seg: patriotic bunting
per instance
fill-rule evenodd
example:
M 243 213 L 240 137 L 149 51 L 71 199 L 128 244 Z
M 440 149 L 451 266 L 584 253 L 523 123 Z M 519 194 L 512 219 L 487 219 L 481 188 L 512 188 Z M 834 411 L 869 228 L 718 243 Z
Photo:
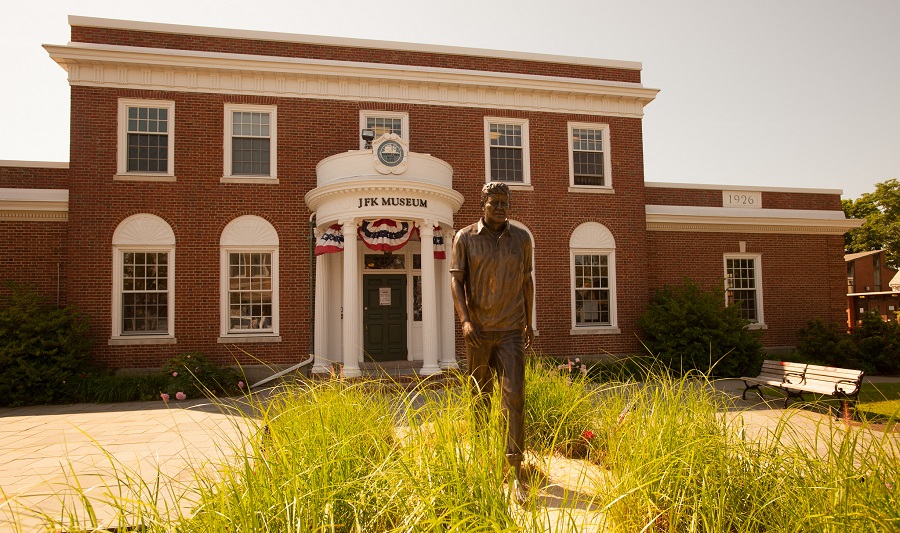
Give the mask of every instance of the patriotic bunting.
M 400 249 L 408 243 L 414 233 L 419 234 L 418 228 L 411 227 L 410 222 L 401 222 L 388 219 L 380 219 L 372 221 L 364 221 L 357 233 L 368 248 L 378 251 L 395 251 Z M 316 241 L 315 256 L 344 251 L 344 238 L 340 224 L 334 224 Z M 434 259 L 439 260 L 446 259 L 446 250 L 441 226 L 434 226 L 433 244 L 434 248 Z
M 363 242 L 368 248 L 378 251 L 394 251 L 400 249 L 409 241 L 412 236 L 411 226 L 409 222 L 399 222 L 388 219 L 379 219 L 374 221 L 364 221 L 360 227 L 358 233 Z
M 337 224 L 334 224 L 316 241 L 315 254 L 317 256 L 331 253 L 342 252 L 344 248 L 344 238 L 341 226 Z

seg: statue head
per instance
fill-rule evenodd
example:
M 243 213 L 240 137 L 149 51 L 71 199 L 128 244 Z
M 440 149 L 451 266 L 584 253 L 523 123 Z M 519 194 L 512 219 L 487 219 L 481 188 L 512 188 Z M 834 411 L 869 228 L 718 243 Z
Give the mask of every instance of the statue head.
M 485 185 L 482 190 L 482 206 L 484 223 L 493 230 L 499 229 L 507 220 L 509 214 L 510 202 L 510 190 L 507 184 L 498 182 L 492 182 Z

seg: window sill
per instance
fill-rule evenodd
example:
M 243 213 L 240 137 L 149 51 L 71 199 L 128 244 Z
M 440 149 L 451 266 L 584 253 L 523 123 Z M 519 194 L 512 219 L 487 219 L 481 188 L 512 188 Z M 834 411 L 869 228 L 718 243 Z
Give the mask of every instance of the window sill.
M 218 343 L 223 344 L 246 344 L 269 343 L 280 343 L 283 338 L 279 335 L 266 334 L 264 335 L 231 335 L 218 337 Z
M 763 323 L 756 323 L 752 324 L 749 324 L 745 327 L 749 330 L 763 330 L 767 329 L 767 325 Z
M 567 192 L 574 193 L 599 194 L 615 194 L 615 190 L 611 187 L 601 187 L 597 186 L 593 187 L 587 186 L 570 186 Z
M 177 344 L 177 339 L 173 336 L 114 336 L 109 339 L 108 345 L 113 346 L 140 345 L 152 345 Z
M 529 183 L 522 183 L 502 181 L 489 181 L 486 183 L 503 183 L 507 185 L 511 191 L 534 191 L 534 187 Z
M 223 176 L 220 180 L 221 183 L 234 184 L 253 184 L 276 185 L 280 183 L 279 179 L 267 176 L 259 176 L 255 177 L 243 176 L 239 177 L 237 176 Z
M 621 334 L 621 330 L 617 327 L 608 326 L 606 327 L 590 327 L 574 328 L 570 330 L 570 335 L 602 335 Z
M 151 174 L 130 173 L 126 174 L 117 174 L 113 176 L 113 181 L 128 181 L 151 182 L 176 182 L 176 176 L 163 174 Z

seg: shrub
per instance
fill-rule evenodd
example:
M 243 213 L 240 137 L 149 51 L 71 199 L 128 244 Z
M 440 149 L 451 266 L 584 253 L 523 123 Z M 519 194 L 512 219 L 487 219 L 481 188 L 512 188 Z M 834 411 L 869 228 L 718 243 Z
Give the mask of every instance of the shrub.
M 571 373 L 564 369 L 551 368 L 540 362 L 529 361 L 526 368 L 525 391 L 525 445 L 527 449 L 542 451 L 552 450 L 571 455 L 582 455 L 586 453 L 586 440 L 591 440 L 596 429 L 595 407 L 592 402 L 593 395 L 587 390 L 587 378 L 579 372 Z M 586 433 L 592 436 L 586 438 Z
M 67 400 L 66 383 L 78 374 L 86 366 L 90 345 L 87 323 L 73 307 L 60 308 L 49 304 L 29 286 L 10 284 L 11 292 L 0 305 L 0 405 L 21 405 L 55 403 Z
M 721 377 L 734 377 L 758 368 L 762 357 L 762 347 L 759 340 L 760 332 L 747 329 L 747 321 L 741 318 L 739 309 L 736 305 L 726 306 L 724 295 L 719 290 L 705 290 L 688 279 L 680 286 L 674 287 L 666 286 L 656 292 L 644 313 L 639 317 L 638 324 L 646 334 L 646 347 L 673 371 L 684 372 L 698 370 L 704 373 L 712 372 Z
M 226 367 L 220 367 L 212 363 L 200 352 L 192 352 L 178 355 L 167 361 L 162 368 L 162 373 L 165 380 L 164 389 L 159 392 L 168 394 L 172 399 L 183 399 L 176 396 L 179 392 L 188 397 L 195 397 L 215 395 L 228 395 L 240 392 L 238 385 L 242 378 L 234 369 Z
M 840 366 L 846 366 L 848 359 L 858 363 L 858 368 L 870 373 L 894 375 L 900 372 L 900 324 L 893 321 L 884 321 L 878 313 L 867 313 L 862 316 L 860 325 L 852 331 L 849 336 L 856 353 L 844 354 L 838 353 Z

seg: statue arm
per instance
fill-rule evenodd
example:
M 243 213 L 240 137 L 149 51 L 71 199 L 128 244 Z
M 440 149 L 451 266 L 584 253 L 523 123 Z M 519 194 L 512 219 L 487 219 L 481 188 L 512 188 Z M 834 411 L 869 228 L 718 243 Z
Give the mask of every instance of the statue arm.
M 454 301 L 456 310 L 462 327 L 462 331 L 466 341 L 476 347 L 480 346 L 480 338 L 470 318 L 466 298 L 464 272 L 458 271 L 451 271 L 451 291 Z
M 534 286 L 533 279 L 530 273 L 525 275 L 525 279 L 523 285 L 523 291 L 525 303 L 525 311 L 526 321 L 524 329 L 525 335 L 525 344 L 526 348 L 530 348 L 533 342 L 534 336 L 534 332 L 532 328 L 533 318 L 532 314 L 534 298 Z

